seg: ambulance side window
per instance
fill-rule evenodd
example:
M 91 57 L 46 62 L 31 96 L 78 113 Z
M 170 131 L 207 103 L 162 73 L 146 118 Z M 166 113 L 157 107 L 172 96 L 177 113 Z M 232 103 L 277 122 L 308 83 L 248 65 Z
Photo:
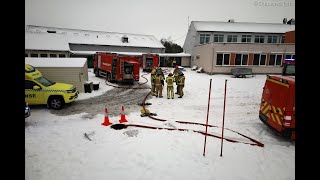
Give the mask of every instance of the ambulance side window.
M 25 80 L 25 89 L 33 89 L 33 86 L 40 86 L 32 81 L 26 80 Z

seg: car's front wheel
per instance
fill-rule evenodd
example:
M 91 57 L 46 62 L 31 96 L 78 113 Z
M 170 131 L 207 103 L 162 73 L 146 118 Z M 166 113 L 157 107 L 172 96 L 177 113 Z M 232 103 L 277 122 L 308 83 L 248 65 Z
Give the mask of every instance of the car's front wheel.
M 55 96 L 57 97 L 52 97 L 48 100 L 50 101 L 48 102 L 50 107 L 54 109 L 61 109 L 64 105 L 65 103 L 62 97 L 59 97 Z

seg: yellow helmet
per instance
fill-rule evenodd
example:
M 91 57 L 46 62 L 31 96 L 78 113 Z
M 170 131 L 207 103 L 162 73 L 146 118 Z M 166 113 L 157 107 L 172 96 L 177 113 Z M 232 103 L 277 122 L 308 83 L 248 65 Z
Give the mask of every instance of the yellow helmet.
M 152 75 L 156 74 L 156 70 L 154 68 L 151 72 L 151 74 L 154 74 Z

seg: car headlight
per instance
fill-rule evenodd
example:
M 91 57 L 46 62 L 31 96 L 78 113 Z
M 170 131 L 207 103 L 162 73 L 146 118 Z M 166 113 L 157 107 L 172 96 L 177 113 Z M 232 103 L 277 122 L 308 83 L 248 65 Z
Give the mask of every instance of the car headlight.
M 69 93 L 73 93 L 73 90 L 68 90 L 65 92 Z

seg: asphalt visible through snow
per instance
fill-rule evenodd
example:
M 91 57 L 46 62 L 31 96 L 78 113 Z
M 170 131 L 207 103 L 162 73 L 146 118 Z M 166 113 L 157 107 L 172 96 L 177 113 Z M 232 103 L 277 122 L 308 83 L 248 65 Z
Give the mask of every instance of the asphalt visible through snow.
M 115 88 L 110 90 L 99 96 L 97 96 L 87 99 L 76 101 L 69 104 L 65 104 L 65 106 L 60 110 L 51 110 L 51 113 L 54 114 L 64 116 L 82 113 L 88 113 L 85 118 L 92 118 L 98 114 L 104 114 L 104 109 L 107 108 L 108 110 L 108 116 L 118 116 L 121 112 L 123 105 L 124 107 L 125 114 L 129 114 L 131 112 L 140 112 L 142 106 L 138 105 L 143 102 L 144 98 L 147 96 L 150 91 L 150 86 L 145 84 L 138 86 L 142 89 Z

